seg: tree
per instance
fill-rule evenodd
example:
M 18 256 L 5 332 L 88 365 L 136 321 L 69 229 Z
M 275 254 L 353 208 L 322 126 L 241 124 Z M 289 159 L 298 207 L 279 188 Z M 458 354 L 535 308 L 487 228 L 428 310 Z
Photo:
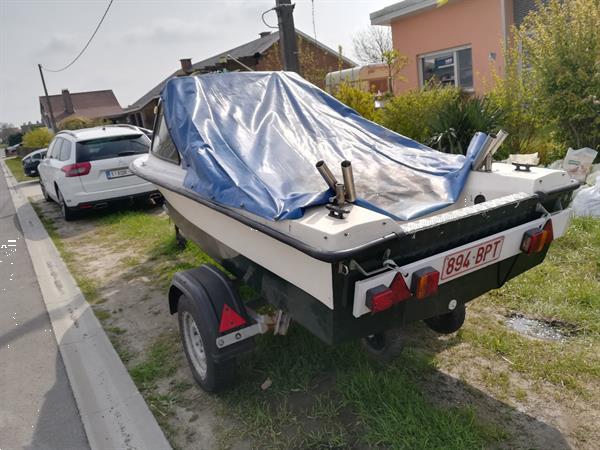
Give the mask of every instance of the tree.
M 539 114 L 540 122 L 550 124 L 556 131 L 559 137 L 567 145 L 579 148 L 585 146 L 600 148 L 600 0 L 549 0 L 545 2 L 536 0 L 537 10 L 529 14 L 518 29 L 514 29 L 514 43 L 513 54 L 518 52 L 522 65 L 523 82 L 527 84 L 527 90 L 533 94 L 531 107 Z
M 397 76 L 402 68 L 405 67 L 408 62 L 408 58 L 406 56 L 402 55 L 396 50 L 391 50 L 384 52 L 383 57 L 388 69 L 388 92 L 393 93 L 393 80 L 396 79 L 402 80 L 405 78 Z
M 19 128 L 14 125 L 15 124 L 2 122 L 1 124 L 0 122 L 0 142 L 5 143 L 9 142 L 8 141 L 9 136 L 18 132 Z
M 391 30 L 387 27 L 373 26 L 365 30 L 359 32 L 353 37 L 354 51 L 357 57 L 363 64 L 380 63 L 385 63 L 388 70 L 388 92 L 393 92 L 393 81 L 398 78 L 399 71 L 408 64 L 408 59 L 393 48 Z
M 393 51 L 391 31 L 390 27 L 376 26 L 372 26 L 355 34 L 353 41 L 354 51 L 357 58 L 360 62 L 365 64 L 386 62 L 385 53 Z
M 48 146 L 54 136 L 54 134 L 48 128 L 44 127 L 39 127 L 33 129 L 29 131 L 23 136 L 23 140 L 22 142 L 25 147 L 38 148 L 43 148 Z
M 8 136 L 7 140 L 8 146 L 12 146 L 21 143 L 22 139 L 23 136 L 21 132 L 18 131 Z

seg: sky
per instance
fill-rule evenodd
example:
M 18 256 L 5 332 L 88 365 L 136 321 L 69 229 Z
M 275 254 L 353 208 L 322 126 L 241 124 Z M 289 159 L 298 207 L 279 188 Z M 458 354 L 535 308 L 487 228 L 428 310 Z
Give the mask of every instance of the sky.
M 190 58 L 196 62 L 257 38 L 260 31 L 269 31 L 261 19 L 262 12 L 274 6 L 275 0 L 115 0 L 101 28 L 85 53 L 71 68 L 59 73 L 45 73 L 49 95 L 58 94 L 64 88 L 73 92 L 112 89 L 123 108 L 130 105 L 179 67 L 179 58 Z M 108 0 L 0 0 L 0 122 L 21 123 L 40 120 L 38 97 L 43 91 L 37 64 L 53 69 L 64 67 L 78 54 L 89 38 L 108 4 Z M 392 0 L 314 0 L 314 13 L 317 39 L 333 49 L 342 44 L 344 55 L 352 57 L 352 35 L 369 26 L 369 14 L 396 2 Z M 314 37 L 311 0 L 295 0 L 294 21 L 297 28 Z M 270 25 L 278 25 L 276 16 L 274 10 L 264 17 Z

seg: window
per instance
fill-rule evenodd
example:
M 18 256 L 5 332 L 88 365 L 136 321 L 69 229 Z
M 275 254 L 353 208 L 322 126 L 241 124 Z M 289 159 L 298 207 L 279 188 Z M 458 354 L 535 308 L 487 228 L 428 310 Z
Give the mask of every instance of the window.
M 50 159 L 53 158 L 56 151 L 55 149 L 60 149 L 60 142 L 61 138 L 55 138 L 51 143 L 46 154 L 46 158 Z
M 156 122 L 156 127 L 154 131 L 154 136 L 152 146 L 152 152 L 158 157 L 165 160 L 180 165 L 180 156 L 171 138 L 163 116 L 159 111 L 158 119 Z
M 441 83 L 443 85 L 456 86 L 468 90 L 473 90 L 473 84 L 472 55 L 471 48 L 460 48 L 424 55 L 419 58 L 420 65 L 421 85 L 424 86 L 429 82 Z
M 76 156 L 77 162 L 86 162 L 134 155 L 147 153 L 149 148 L 149 140 L 145 134 L 106 137 L 77 142 L 76 147 Z
M 66 161 L 70 159 L 71 153 L 71 147 L 72 145 L 70 141 L 63 139 L 63 142 L 60 150 L 60 154 L 57 156 L 60 161 Z

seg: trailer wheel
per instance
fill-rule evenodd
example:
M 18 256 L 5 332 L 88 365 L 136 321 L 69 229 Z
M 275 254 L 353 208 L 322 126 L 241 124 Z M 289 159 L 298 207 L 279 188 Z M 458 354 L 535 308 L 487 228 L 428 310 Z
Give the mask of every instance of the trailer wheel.
M 364 347 L 370 356 L 382 362 L 388 362 L 394 359 L 402 353 L 404 346 L 404 342 L 400 334 L 400 329 L 393 329 L 378 333 L 366 337 L 361 340 Z
M 194 378 L 201 388 L 208 392 L 213 392 L 221 390 L 231 385 L 234 379 L 236 362 L 234 357 L 223 361 L 216 361 L 213 355 L 216 339 L 211 330 L 207 325 L 205 316 L 201 314 L 196 304 L 183 294 L 178 301 L 178 319 L 183 347 Z
M 178 249 L 183 250 L 185 249 L 187 244 L 187 240 L 180 232 L 179 228 L 175 225 L 175 234 L 176 242 Z
M 455 309 L 445 314 L 427 319 L 424 320 L 425 324 L 431 329 L 441 334 L 450 334 L 459 330 L 465 322 L 466 312 L 465 304 L 459 303 Z

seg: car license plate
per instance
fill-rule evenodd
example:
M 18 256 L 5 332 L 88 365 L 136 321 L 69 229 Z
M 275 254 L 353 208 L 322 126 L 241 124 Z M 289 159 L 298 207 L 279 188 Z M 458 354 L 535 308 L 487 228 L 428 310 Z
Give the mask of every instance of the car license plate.
M 449 255 L 445 257 L 442 273 L 442 279 L 449 279 L 473 270 L 498 259 L 501 253 L 504 237 L 503 236 L 487 241 L 477 245 Z
M 125 169 L 118 169 L 107 171 L 106 174 L 107 178 L 110 179 L 118 178 L 133 175 L 133 173 L 127 168 L 123 168 Z

